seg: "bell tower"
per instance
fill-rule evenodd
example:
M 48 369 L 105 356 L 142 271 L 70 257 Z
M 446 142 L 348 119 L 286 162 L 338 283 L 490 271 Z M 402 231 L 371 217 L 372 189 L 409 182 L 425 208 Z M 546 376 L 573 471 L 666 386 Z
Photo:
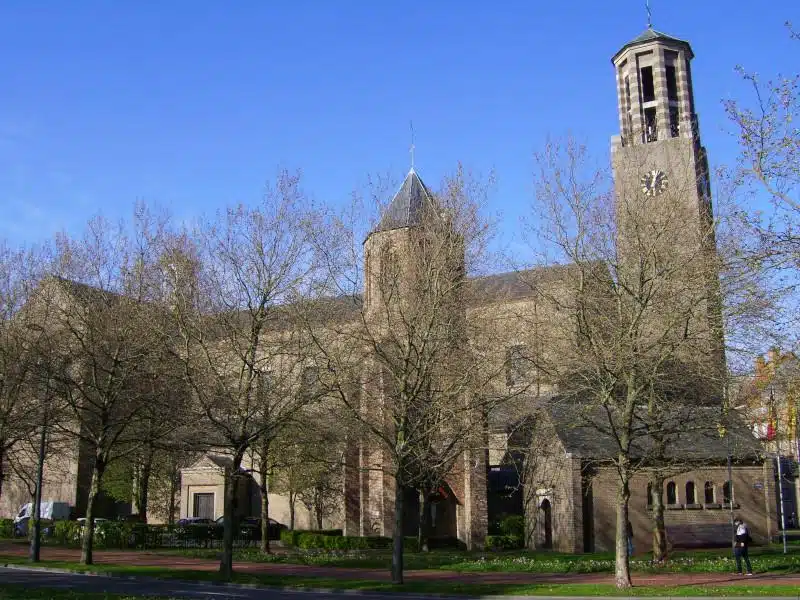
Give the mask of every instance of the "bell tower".
M 691 71 L 692 50 L 689 43 L 655 30 L 650 25 L 642 34 L 623 46 L 612 58 L 616 76 L 620 134 L 612 137 L 612 153 L 617 223 L 617 250 L 622 267 L 635 275 L 645 260 L 662 274 L 662 295 L 652 306 L 666 324 L 678 314 L 691 313 L 684 334 L 697 341 L 684 354 L 707 357 L 708 373 L 714 373 L 715 387 L 706 397 L 719 399 L 725 368 L 724 340 L 717 251 L 715 239 L 707 154 L 701 142 Z
M 612 160 L 617 196 L 656 198 L 670 191 L 670 196 L 679 197 L 689 222 L 684 224 L 697 236 L 696 241 L 713 250 L 712 216 L 707 156 L 701 141 L 695 105 L 690 63 L 694 56 L 689 43 L 648 27 L 643 33 L 622 47 L 612 58 L 616 74 L 620 134 L 612 137 Z

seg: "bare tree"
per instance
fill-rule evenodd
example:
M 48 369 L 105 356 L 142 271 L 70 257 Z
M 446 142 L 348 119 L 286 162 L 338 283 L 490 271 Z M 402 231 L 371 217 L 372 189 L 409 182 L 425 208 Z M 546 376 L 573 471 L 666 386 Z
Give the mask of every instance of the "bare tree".
M 26 437 L 35 428 L 38 422 L 29 406 L 31 376 L 41 358 L 37 351 L 36 343 L 39 333 L 38 315 L 25 308 L 36 294 L 43 267 L 41 253 L 35 250 L 13 249 L 0 242 L 0 496 L 6 475 L 4 468 L 8 465 L 9 453 L 15 444 Z
M 277 489 L 288 495 L 290 508 L 290 529 L 294 529 L 296 504 L 299 500 L 313 518 L 317 529 L 323 529 L 323 520 L 335 514 L 341 509 L 342 491 L 342 452 L 344 437 L 337 410 L 328 403 L 315 406 L 300 413 L 291 428 L 286 429 L 280 439 L 276 440 L 274 471 Z
M 724 375 L 719 269 L 709 208 L 693 206 L 684 200 L 694 187 L 682 188 L 681 179 L 658 197 L 637 194 L 639 177 L 630 176 L 633 182 L 617 181 L 614 195 L 605 172 L 590 169 L 585 149 L 571 139 L 563 145 L 551 142 L 537 158 L 537 225 L 533 228 L 535 249 L 546 259 L 570 263 L 566 289 L 559 293 L 548 293 L 547 301 L 559 307 L 568 320 L 561 332 L 573 341 L 553 340 L 561 348 L 556 358 L 546 361 L 546 372 L 559 385 L 559 397 L 571 407 L 571 418 L 611 441 L 614 452 L 609 462 L 619 475 L 616 535 L 616 584 L 622 588 L 631 586 L 626 541 L 631 474 L 664 456 L 658 447 L 666 445 L 675 432 L 677 411 L 684 416 L 683 427 L 692 427 L 694 408 L 702 404 L 720 406 Z M 693 174 L 685 177 L 687 186 L 697 186 Z M 636 165 L 629 165 L 631 173 L 636 174 Z
M 756 212 L 748 207 L 753 205 L 753 198 L 746 198 L 748 209 L 738 213 L 754 235 L 746 258 L 762 268 L 778 275 L 772 275 L 773 295 L 788 294 L 790 301 L 784 307 L 786 320 L 774 319 L 785 335 L 796 337 L 796 295 L 800 265 L 800 235 L 797 225 L 800 220 L 800 131 L 795 123 L 800 106 L 800 73 L 777 75 L 774 79 L 766 81 L 738 65 L 737 70 L 752 93 L 745 99 L 724 101 L 725 109 L 732 123 L 739 142 L 740 152 L 738 167 L 733 174 L 733 182 L 741 190 L 754 192 L 757 196 L 766 195 L 772 205 L 772 211 Z M 800 49 L 800 35 L 787 23 L 787 30 L 796 47 Z
M 86 504 L 86 524 L 83 536 L 81 562 L 92 564 L 95 510 L 104 475 L 110 463 L 141 447 L 143 417 L 162 399 L 153 394 L 152 382 L 162 376 L 161 361 L 164 353 L 163 330 L 164 310 L 152 303 L 155 269 L 159 249 L 154 240 L 160 227 L 141 206 L 129 235 L 124 224 L 114 226 L 101 218 L 91 220 L 81 240 L 59 239 L 61 276 L 50 281 L 62 298 L 52 318 L 46 325 L 57 344 L 60 360 L 69 366 L 56 374 L 56 382 L 64 392 L 70 418 L 59 424 L 64 432 L 74 435 L 82 449 L 86 447 L 92 476 Z M 174 419 L 162 419 L 159 424 L 161 436 L 173 429 Z
M 391 473 L 394 488 L 392 582 L 403 583 L 403 532 L 405 491 L 429 486 L 454 471 L 471 467 L 478 478 L 487 451 L 485 414 L 500 400 L 492 383 L 502 368 L 478 338 L 488 336 L 480 317 L 466 318 L 470 290 L 466 284 L 466 273 L 479 267 L 486 256 L 490 227 L 479 215 L 478 207 L 485 188 L 461 171 L 446 181 L 440 194 L 431 193 L 412 170 L 392 202 L 384 207 L 376 227 L 364 222 L 357 205 L 323 229 L 330 237 L 320 241 L 320 252 L 327 260 L 330 278 L 325 292 L 337 298 L 317 302 L 318 311 L 308 321 L 308 334 L 315 342 L 322 381 L 348 413 L 352 437 L 360 440 L 371 467 Z
M 195 407 L 210 435 L 210 444 L 227 452 L 232 460 L 232 467 L 226 475 L 223 546 L 220 572 L 227 578 L 232 574 L 232 555 L 239 486 L 243 476 L 242 464 L 246 451 L 258 443 L 256 450 L 263 464 L 268 465 L 271 441 L 309 397 L 301 393 L 280 394 L 275 388 L 292 374 L 296 384 L 301 368 L 303 347 L 292 325 L 292 309 L 287 306 L 304 291 L 315 265 L 306 234 L 306 204 L 298 176 L 282 171 L 273 186 L 268 188 L 261 204 L 253 208 L 240 205 L 221 214 L 216 222 L 203 223 L 186 239 L 187 243 L 161 259 L 174 294 L 173 313 L 180 336 L 178 355 L 182 361 L 185 379 L 192 392 Z M 268 517 L 268 495 L 262 487 L 262 519 L 266 527 Z

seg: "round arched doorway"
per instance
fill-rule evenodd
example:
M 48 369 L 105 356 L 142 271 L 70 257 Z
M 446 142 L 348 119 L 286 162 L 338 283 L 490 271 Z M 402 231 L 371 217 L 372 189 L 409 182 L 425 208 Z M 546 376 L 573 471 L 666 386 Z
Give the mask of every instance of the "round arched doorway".
M 547 549 L 552 549 L 553 545 L 552 530 L 552 507 L 549 499 L 545 497 L 540 504 L 539 511 L 540 509 L 539 522 L 541 525 L 540 530 L 542 535 L 541 542 L 541 547 Z

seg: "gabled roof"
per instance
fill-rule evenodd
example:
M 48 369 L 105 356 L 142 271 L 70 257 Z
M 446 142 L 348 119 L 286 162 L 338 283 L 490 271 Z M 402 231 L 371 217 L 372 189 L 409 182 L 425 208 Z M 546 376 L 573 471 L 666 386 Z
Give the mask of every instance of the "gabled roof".
M 212 454 L 205 454 L 185 470 L 193 470 L 215 468 L 223 469 L 224 470 L 232 468 L 233 462 L 231 458 Z
M 693 53 L 690 44 L 686 41 L 655 30 L 651 27 L 649 27 L 635 38 L 624 45 L 620 49 L 612 58 L 612 63 L 627 49 L 634 46 L 655 41 L 662 41 L 671 43 L 675 45 L 683 45 L 689 52 L 689 58 L 693 58 Z
M 384 211 L 381 219 L 375 231 L 382 231 L 408 227 L 419 223 L 425 209 L 432 207 L 435 201 L 432 195 L 413 168 L 409 172 L 400 188 Z
M 758 462 L 761 458 L 763 449 L 758 439 L 754 437 L 742 416 L 734 411 L 723 417 L 720 407 L 698 406 L 675 406 L 671 417 L 659 424 L 664 439 L 668 440 L 666 460 L 693 462 L 725 462 L 729 451 L 736 462 Z M 576 456 L 599 461 L 611 460 L 616 456 L 618 447 L 607 413 L 596 405 L 566 402 L 564 398 L 555 397 L 545 404 L 545 409 L 566 452 L 572 453 Z M 654 457 L 655 442 L 642 418 L 634 416 L 631 458 L 645 462 Z M 721 436 L 720 426 L 724 426 L 726 437 Z

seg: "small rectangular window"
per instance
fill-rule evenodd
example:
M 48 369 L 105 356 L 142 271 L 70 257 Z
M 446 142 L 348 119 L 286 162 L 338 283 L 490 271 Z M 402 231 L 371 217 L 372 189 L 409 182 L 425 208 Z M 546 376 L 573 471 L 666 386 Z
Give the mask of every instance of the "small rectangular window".
M 644 113 L 645 117 L 644 140 L 646 142 L 653 142 L 658 140 L 657 134 L 656 107 L 645 109 Z
M 507 351 L 506 364 L 506 381 L 508 387 L 515 387 L 529 382 L 529 377 L 531 369 L 531 363 L 526 351 L 525 345 L 517 345 L 512 347 Z
M 318 367 L 314 366 L 307 366 L 302 369 L 301 375 L 300 388 L 301 395 L 309 396 L 315 394 L 319 388 L 320 376 Z
M 213 520 L 214 516 L 214 493 L 195 493 L 193 499 L 193 517 Z
M 650 102 L 655 100 L 655 95 L 653 73 L 653 68 L 651 66 L 641 68 L 641 78 L 642 100 L 644 102 Z
M 667 484 L 667 505 L 673 505 L 677 504 L 677 499 L 676 486 L 675 482 L 671 481 Z
M 714 504 L 714 486 L 712 482 L 706 481 L 704 487 L 704 502 L 707 504 Z
M 667 64 L 667 99 L 678 101 L 678 81 L 675 74 L 675 67 Z
M 696 502 L 695 484 L 691 481 L 687 482 L 685 488 L 686 494 L 686 504 L 695 504 Z
M 668 65 L 666 68 L 667 90 L 669 100 L 677 101 L 678 99 L 677 81 L 676 76 L 676 70 L 674 66 Z
M 669 109 L 669 115 L 670 133 L 671 137 L 678 137 L 680 132 L 679 119 L 679 111 L 678 107 L 671 106 Z

